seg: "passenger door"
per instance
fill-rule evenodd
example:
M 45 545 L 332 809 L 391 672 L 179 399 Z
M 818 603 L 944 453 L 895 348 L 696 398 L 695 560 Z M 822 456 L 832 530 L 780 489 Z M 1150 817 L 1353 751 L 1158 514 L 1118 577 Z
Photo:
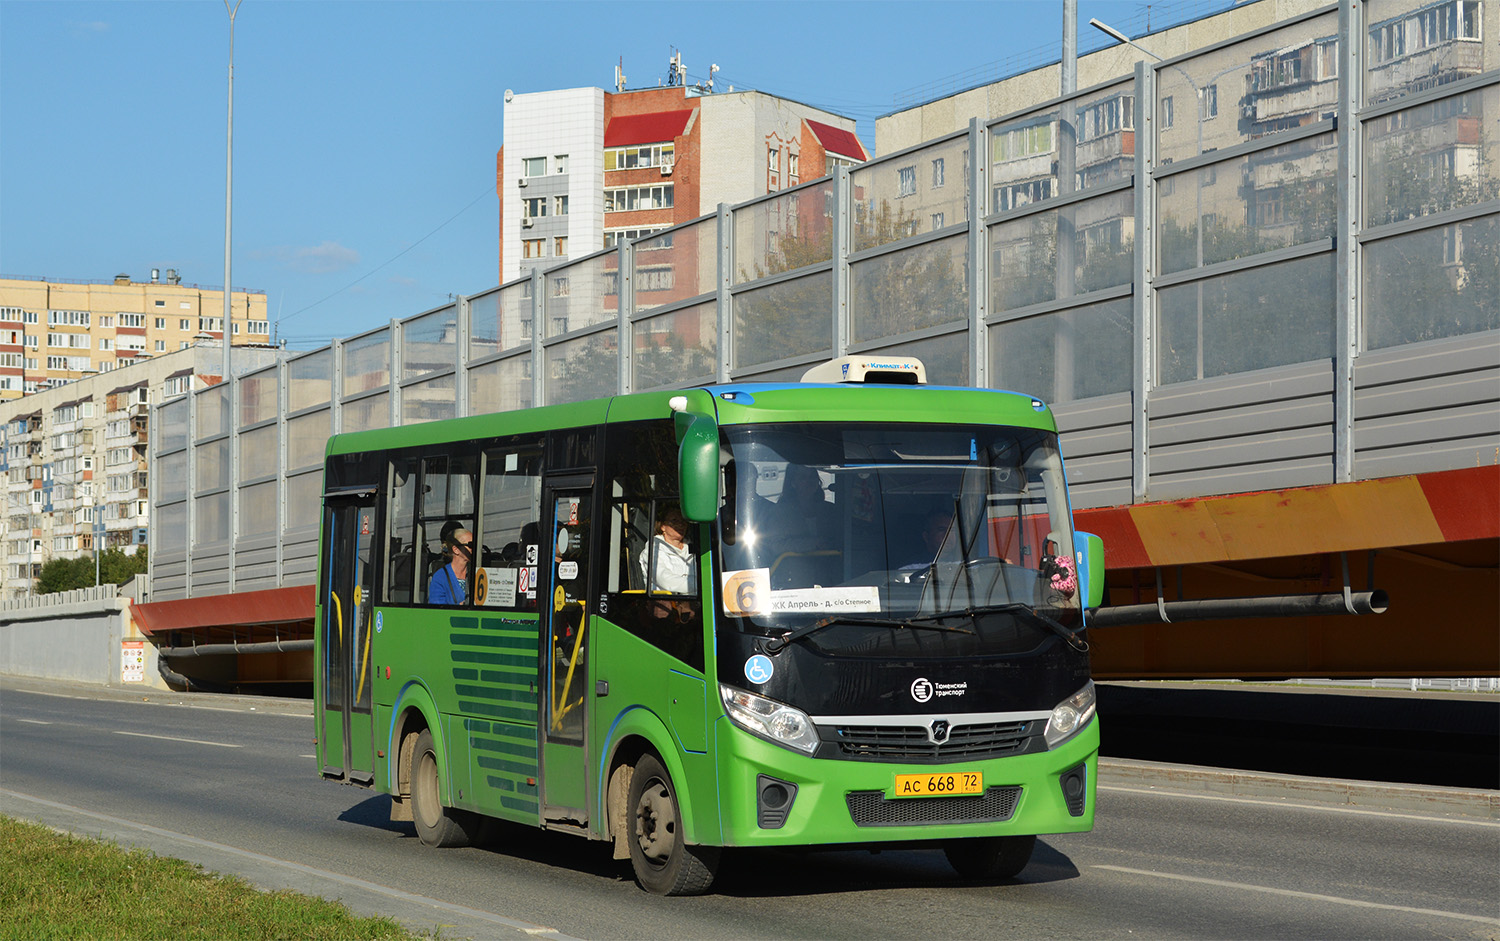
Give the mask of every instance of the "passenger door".
M 373 785 L 373 745 L 371 639 L 369 613 L 372 608 L 372 548 L 376 526 L 375 487 L 325 495 L 324 526 L 324 577 L 320 589 L 321 616 L 318 628 L 322 697 L 318 704 L 318 750 L 323 776 L 361 785 Z
M 542 570 L 546 572 L 539 600 L 544 624 L 541 674 L 544 678 L 543 727 L 543 817 L 549 820 L 563 820 L 583 825 L 587 823 L 586 714 L 592 679 L 588 665 L 590 599 L 594 597 L 592 560 L 595 556 L 593 516 L 594 494 L 592 473 L 551 479 L 547 482 L 543 512 L 551 519 L 550 534 L 544 536 Z

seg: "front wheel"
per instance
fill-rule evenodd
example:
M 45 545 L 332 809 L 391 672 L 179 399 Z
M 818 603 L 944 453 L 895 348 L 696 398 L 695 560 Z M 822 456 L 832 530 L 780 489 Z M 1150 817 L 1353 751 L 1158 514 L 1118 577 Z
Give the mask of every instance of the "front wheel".
M 1035 835 L 960 839 L 944 844 L 944 852 L 950 864 L 961 877 L 971 880 L 1009 879 L 1020 873 L 1027 865 L 1032 855 L 1036 841 Z
M 630 815 L 625 824 L 631 828 L 629 846 L 633 870 L 642 888 L 654 894 L 666 896 L 697 895 L 707 891 L 715 876 L 720 854 L 718 847 L 690 846 L 685 842 L 679 808 L 670 776 L 657 758 L 645 754 L 638 760 L 632 777 L 628 805 Z
M 421 843 L 436 847 L 453 847 L 469 845 L 477 829 L 477 817 L 470 813 L 445 807 L 441 802 L 438 765 L 432 736 L 429 730 L 424 729 L 417 736 L 411 760 L 411 799 L 414 825 Z

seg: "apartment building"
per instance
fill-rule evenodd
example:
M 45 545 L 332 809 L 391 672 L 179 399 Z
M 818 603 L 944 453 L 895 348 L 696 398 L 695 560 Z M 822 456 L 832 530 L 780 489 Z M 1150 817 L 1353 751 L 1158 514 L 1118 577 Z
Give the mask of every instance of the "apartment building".
M 105 373 L 144 359 L 189 348 L 202 338 L 223 339 L 223 288 L 183 283 L 174 269 L 153 269 L 149 281 L 140 282 L 123 273 L 108 281 L 0 277 L 0 400 L 17 398 L 97 373 Z M 270 339 L 265 292 L 237 290 L 231 294 L 231 335 L 233 344 L 268 344 Z
M 854 132 L 855 120 L 758 91 L 724 91 L 674 84 L 665 87 L 611 92 L 591 87 L 518 94 L 505 92 L 503 145 L 497 156 L 497 192 L 500 198 L 499 278 L 503 284 L 529 271 L 646 236 L 710 212 L 720 203 L 734 204 L 822 177 L 839 165 L 856 165 L 870 156 Z
M 3 558 L 3 599 L 28 595 L 43 564 L 55 558 L 76 558 L 111 546 L 130 552 L 147 541 L 150 490 L 148 453 L 150 405 L 220 381 L 223 353 L 219 340 L 195 340 L 188 347 L 120 365 L 115 369 L 0 403 L 0 480 L 4 480 L 5 510 L 0 547 Z M 236 373 L 274 363 L 280 351 L 263 346 L 236 351 Z M 170 473 L 187 474 L 186 466 L 173 468 Z

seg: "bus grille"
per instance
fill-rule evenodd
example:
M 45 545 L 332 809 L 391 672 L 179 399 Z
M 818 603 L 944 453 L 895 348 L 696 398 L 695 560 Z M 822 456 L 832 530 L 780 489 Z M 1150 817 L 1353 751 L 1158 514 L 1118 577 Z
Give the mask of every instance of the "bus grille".
M 908 761 L 912 760 L 953 761 L 1008 755 L 1025 751 L 1033 722 L 987 723 L 955 726 L 944 743 L 934 744 L 929 741 L 928 730 L 921 726 L 841 726 L 833 729 L 841 755 L 846 758 L 869 760 Z
M 990 786 L 982 795 L 891 799 L 879 790 L 847 793 L 846 799 L 853 823 L 862 827 L 999 822 L 1009 820 L 1015 812 L 1022 790 L 1020 786 Z

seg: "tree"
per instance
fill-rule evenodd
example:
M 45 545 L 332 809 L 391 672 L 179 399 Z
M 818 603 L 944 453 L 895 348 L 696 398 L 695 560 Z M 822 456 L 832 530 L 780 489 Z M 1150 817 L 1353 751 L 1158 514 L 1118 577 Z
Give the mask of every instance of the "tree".
M 35 589 L 37 594 L 46 594 L 95 586 L 95 557 L 91 554 L 72 559 L 56 558 L 45 563 L 41 568 Z M 127 554 L 120 549 L 113 547 L 106 549 L 99 560 L 99 583 L 123 585 L 136 575 L 145 573 L 148 559 L 146 546 L 138 546 L 134 554 Z

